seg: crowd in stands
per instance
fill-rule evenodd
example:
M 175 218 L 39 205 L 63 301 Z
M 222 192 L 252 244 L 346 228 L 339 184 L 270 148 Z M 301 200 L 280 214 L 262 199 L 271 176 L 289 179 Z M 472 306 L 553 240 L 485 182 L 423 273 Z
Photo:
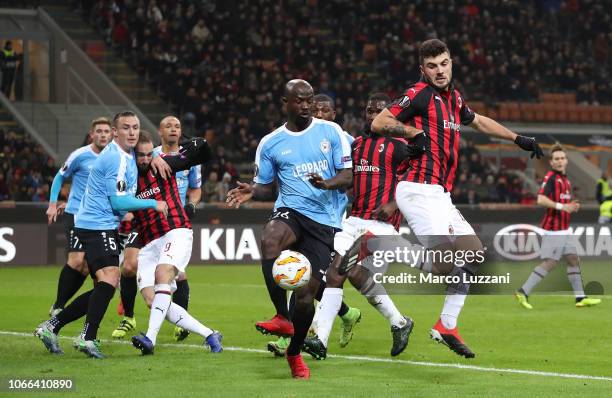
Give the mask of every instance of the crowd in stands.
M 57 169 L 54 160 L 46 153 L 44 149 L 23 132 L 11 130 L 5 131 L 0 128 L 0 201 L 11 200 L 26 202 L 48 202 L 50 188 Z M 63 191 L 64 200 L 68 197 Z
M 455 81 L 468 100 L 490 103 L 507 100 L 536 101 L 541 88 L 548 92 L 576 92 L 579 103 L 612 103 L 611 14 L 606 12 L 606 0 L 459 0 L 441 1 L 419 0 L 283 0 L 230 1 L 200 0 L 73 0 L 77 9 L 180 116 L 186 131 L 209 138 L 217 156 L 206 176 L 206 198 L 220 200 L 227 185 L 248 173 L 244 159 L 253 160 L 259 140 L 282 123 L 281 95 L 283 83 L 291 78 L 304 78 L 311 82 L 317 92 L 328 94 L 335 100 L 338 124 L 355 136 L 363 129 L 363 110 L 368 94 L 375 90 L 395 95 L 418 77 L 417 44 L 423 40 L 437 36 L 447 42 L 453 56 Z M 474 203 L 486 201 L 521 202 L 520 180 L 500 170 L 494 171 L 467 147 L 459 166 L 455 195 L 459 203 Z
M 475 205 L 481 203 L 514 203 L 531 204 L 535 203 L 535 193 L 526 190 L 520 177 L 501 166 L 498 170 L 491 162 L 486 160 L 475 146 L 473 141 L 462 139 L 459 154 L 459 159 L 456 178 L 452 194 L 454 203 Z
M 310 81 L 317 91 L 328 94 L 336 100 L 339 122 L 348 131 L 359 127 L 365 98 L 374 88 L 393 94 L 418 78 L 417 43 L 437 36 L 447 42 L 453 55 L 455 79 L 469 100 L 491 103 L 504 100 L 535 101 L 541 88 L 549 92 L 575 91 L 580 103 L 612 103 L 611 62 L 612 23 L 610 13 L 605 12 L 606 0 L 553 0 L 531 1 L 507 0 L 465 0 L 443 1 L 415 0 L 373 0 L 356 2 L 349 0 L 303 0 L 234 2 L 174 0 L 100 0 L 83 2 L 82 11 L 111 44 L 120 50 L 139 73 L 147 78 L 156 91 L 181 114 L 188 114 L 198 131 L 231 129 L 241 147 L 248 146 L 251 138 L 258 138 L 275 128 L 282 120 L 280 105 L 282 82 L 299 76 Z M 249 121 L 247 135 L 241 135 L 237 115 L 245 115 Z

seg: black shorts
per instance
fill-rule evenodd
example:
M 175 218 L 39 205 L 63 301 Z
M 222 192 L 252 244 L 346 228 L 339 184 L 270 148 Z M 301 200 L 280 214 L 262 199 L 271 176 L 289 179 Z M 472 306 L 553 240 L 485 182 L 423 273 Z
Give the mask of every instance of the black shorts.
M 322 281 L 331 262 L 333 249 L 334 236 L 337 230 L 333 227 L 318 223 L 296 211 L 285 207 L 281 207 L 274 211 L 268 221 L 276 220 L 286 223 L 292 230 L 296 236 L 297 240 L 289 249 L 298 251 L 307 257 L 311 264 L 313 277 Z
M 69 213 L 65 213 L 63 219 L 64 217 L 64 230 L 66 238 L 66 252 L 84 252 L 83 246 L 80 241 L 75 232 L 74 221 L 74 215 Z
M 120 234 L 120 238 L 122 239 L 122 248 L 125 249 L 129 248 L 142 249 L 143 246 L 140 239 L 139 240 L 139 235 L 137 231 L 133 231 L 126 235 Z
M 96 272 L 101 269 L 108 266 L 119 266 L 119 255 L 120 251 L 118 230 L 92 230 L 75 228 L 76 234 L 83 245 L 85 253 L 85 257 L 88 263 L 90 275 L 94 277 Z

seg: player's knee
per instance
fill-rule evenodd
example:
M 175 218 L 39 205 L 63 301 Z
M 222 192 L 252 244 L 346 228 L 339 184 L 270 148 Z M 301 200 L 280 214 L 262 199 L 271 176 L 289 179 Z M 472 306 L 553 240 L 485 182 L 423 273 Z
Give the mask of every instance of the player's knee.
M 88 271 L 85 259 L 85 252 L 69 252 L 67 262 L 68 266 L 77 271 L 82 273 L 86 273 Z
M 173 281 L 176 276 L 176 270 L 174 266 L 166 264 L 161 264 L 157 266 L 155 273 L 155 278 L 156 284 L 160 283 L 169 284 Z
M 281 240 L 279 237 L 273 236 L 266 236 L 262 238 L 262 251 L 264 258 L 268 259 L 275 258 L 279 256 L 282 250 L 281 243 L 280 245 Z
M 118 267 L 107 267 L 100 270 L 96 273 L 97 280 L 100 282 L 104 282 L 111 285 L 115 288 L 117 288 L 119 284 L 120 274 Z
M 137 270 L 137 259 L 131 257 L 127 257 L 124 261 L 123 263 L 122 270 L 122 275 L 126 276 L 127 277 L 132 277 L 136 276 Z

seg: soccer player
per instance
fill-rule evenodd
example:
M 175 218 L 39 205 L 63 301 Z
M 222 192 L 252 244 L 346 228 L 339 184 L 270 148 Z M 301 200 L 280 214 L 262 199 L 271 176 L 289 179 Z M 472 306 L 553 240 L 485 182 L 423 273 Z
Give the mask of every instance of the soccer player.
M 201 335 L 212 352 L 222 352 L 221 334 L 203 325 L 189 314 L 185 308 L 171 301 L 171 292 L 175 290 L 177 285 L 175 278 L 179 272 L 184 272 L 191 255 L 193 236 L 190 222 L 180 198 L 178 183 L 175 177 L 164 180 L 150 172 L 150 164 L 154 154 L 152 139 L 148 133 L 142 132 L 135 150 L 139 175 L 138 180 L 137 197 L 142 199 L 151 198 L 158 200 L 166 199 L 168 204 L 168 217 L 162 217 L 151 209 L 134 211 L 134 223 L 138 230 L 140 239 L 143 245 L 138 257 L 138 287 L 151 311 L 148 332 L 132 337 L 132 342 L 144 355 L 153 354 L 156 339 L 164 318 L 184 329 Z M 184 170 L 188 172 L 190 167 L 184 156 L 175 156 L 169 155 L 164 158 L 171 165 L 173 172 L 179 174 Z M 199 163 L 210 160 L 211 152 L 205 140 L 195 139 L 190 146 L 198 147 Z
M 385 93 L 375 93 L 369 97 L 365 111 L 365 136 L 358 137 L 352 144 L 353 182 L 353 204 L 350 217 L 342 222 L 342 230 L 335 235 L 334 244 L 336 255 L 326 274 L 326 286 L 316 315 L 317 335 L 306 339 L 303 349 L 317 359 L 322 359 L 326 357 L 329 334 L 333 325 L 333 320 L 343 296 L 343 283 L 350 277 L 352 283 L 390 323 L 393 341 L 391 356 L 397 356 L 406 348 L 414 323 L 411 319 L 402 315 L 386 292 L 383 286 L 373 282 L 370 272 L 362 266 L 354 267 L 348 273 L 341 273 L 339 268 L 342 259 L 365 230 L 372 235 L 383 236 L 399 236 L 398 232 L 401 216 L 393 199 L 397 180 L 397 171 L 409 155 L 409 148 L 402 139 L 384 137 L 369 131 L 373 118 L 384 109 L 391 100 Z
M 58 343 L 57 333 L 63 326 L 86 315 L 83 331 L 74 343 L 75 348 L 91 357 L 105 358 L 100 351 L 97 331 L 110 301 L 119 282 L 119 257 L 118 226 L 121 214 L 131 210 L 144 209 L 153 209 L 166 215 L 168 211 L 167 202 L 135 198 L 137 172 L 133 149 L 138 141 L 140 126 L 139 118 L 132 112 L 127 111 L 116 114 L 113 120 L 113 133 L 114 139 L 102 152 L 93 164 L 82 201 L 75 217 L 75 233 L 83 245 L 90 274 L 95 281 L 94 288 L 77 297 L 60 313 L 39 325 L 35 331 L 35 335 L 40 338 L 47 349 L 53 353 L 63 353 Z M 154 168 L 156 172 L 162 172 L 165 177 L 169 176 L 169 167 L 165 161 L 158 157 Z
M 562 256 L 566 260 L 567 266 L 567 276 L 574 292 L 576 307 L 586 307 L 599 304 L 602 300 L 585 297 L 579 259 L 577 252 L 575 238 L 569 230 L 570 220 L 570 215 L 578 211 L 581 203 L 572 199 L 572 186 L 565 172 L 569 161 L 562 146 L 557 144 L 550 149 L 550 162 L 551 170 L 545 176 L 537 197 L 537 204 L 547 209 L 541 223 L 541 228 L 547 232 L 543 238 L 540 255 L 542 262 L 533 271 L 522 287 L 517 291 L 515 295 L 520 305 L 528 310 L 533 308 L 527 299 L 534 288 L 550 271 L 556 267 Z
M 421 43 L 419 50 L 421 80 L 407 89 L 404 94 L 375 118 L 372 123 L 372 130 L 379 134 L 405 138 L 422 150 L 422 155 L 410 161 L 409 168 L 402 176 L 397 186 L 395 195 L 397 204 L 412 230 L 426 249 L 482 251 L 482 244 L 472 228 L 452 203 L 450 195 L 455 177 L 458 160 L 458 150 L 461 124 L 468 125 L 486 134 L 515 142 L 521 149 L 532 152 L 532 156 L 543 157 L 542 150 L 533 138 L 517 135 L 492 119 L 475 113 L 468 106 L 463 96 L 452 84 L 452 61 L 450 52 L 445 43 L 436 38 Z M 430 332 L 430 336 L 435 340 L 446 345 L 457 354 L 470 358 L 475 355 L 464 342 L 457 329 L 457 319 L 462 308 L 469 288 L 469 283 L 450 284 L 440 318 Z M 435 264 L 431 271 L 453 276 L 457 275 L 463 281 L 463 274 L 476 274 L 478 264 L 472 262 L 462 267 L 449 263 Z
M 292 337 L 286 353 L 293 378 L 310 378 L 310 372 L 300 353 L 300 348 L 306 336 L 314 315 L 314 298 L 331 259 L 333 248 L 333 236 L 340 227 L 339 216 L 334 190 L 349 186 L 352 181 L 350 147 L 342 130 L 337 124 L 312 117 L 313 90 L 309 83 L 296 78 L 285 85 L 283 99 L 283 107 L 287 115 L 287 123 L 262 139 L 256 152 L 254 185 L 239 182 L 237 188 L 230 190 L 227 201 L 230 206 L 237 206 L 252 198 L 256 200 L 271 200 L 275 194 L 275 179 L 278 183 L 279 192 L 272 215 L 264 228 L 262 240 L 262 270 L 268 291 L 277 313 L 271 320 L 257 323 L 256 328 L 262 332 Z M 272 277 L 272 265 L 282 251 L 290 248 L 303 253 L 311 263 L 313 276 L 308 284 L 292 293 L 296 296 L 292 317 L 287 310 L 286 291 L 276 285 Z M 309 181 L 313 172 L 327 178 L 319 183 L 324 189 L 315 188 Z
M 342 321 L 342 330 L 339 342 L 341 347 L 347 347 L 353 336 L 353 330 L 355 326 L 361 319 L 361 311 L 356 308 L 351 308 L 342 300 L 338 314 Z M 333 122 L 335 120 L 336 114 L 335 107 L 333 99 L 324 94 L 318 94 L 313 97 L 313 117 Z M 281 337 L 276 341 L 269 341 L 266 348 L 276 356 L 285 356 L 285 352 L 290 340 L 286 337 Z M 339 214 L 341 223 L 344 217 L 348 202 L 348 198 L 344 190 L 337 190 L 336 194 L 336 198 L 338 202 L 336 206 L 340 210 Z M 343 131 L 350 145 L 355 139 L 347 132 Z M 316 332 L 316 321 L 317 317 L 316 313 L 310 330 Z M 321 299 L 318 294 L 317 300 Z
M 122 338 L 129 332 L 135 329 L 136 323 L 134 316 L 134 306 L 137 289 L 136 279 L 138 252 L 143 246 L 138 236 L 138 232 L 132 227 L 128 233 L 128 223 L 121 223 L 126 235 L 124 257 L 121 278 L 121 301 L 123 305 L 124 317 L 112 334 L 114 338 Z M 176 179 L 182 204 L 189 218 L 195 217 L 196 206 L 201 197 L 201 166 L 197 164 L 189 169 L 176 173 Z M 162 156 L 178 154 L 181 148 L 179 144 L 182 134 L 180 121 L 175 116 L 167 116 L 161 120 L 158 131 L 161 138 L 162 145 L 155 148 L 155 153 Z M 173 295 L 173 301 L 187 310 L 189 299 L 189 286 L 185 272 L 179 272 L 177 283 L 177 289 Z M 174 331 L 174 338 L 178 341 L 184 340 L 188 336 L 189 332 L 177 326 Z
M 56 298 L 56 302 L 52 305 L 49 315 L 53 316 L 59 313 L 65 305 L 82 286 L 88 273 L 84 250 L 74 231 L 74 216 L 78 211 L 92 165 L 100 153 L 111 140 L 111 123 L 107 118 L 101 117 L 93 120 L 88 135 L 91 139 L 91 143 L 77 149 L 71 153 L 62 167 L 56 175 L 51 186 L 49 206 L 46 212 L 49 224 L 56 221 L 58 215 L 64 212 L 64 226 L 67 242 L 67 260 L 59 276 Z M 58 206 L 57 201 L 62 185 L 69 177 L 72 181 L 68 202 Z

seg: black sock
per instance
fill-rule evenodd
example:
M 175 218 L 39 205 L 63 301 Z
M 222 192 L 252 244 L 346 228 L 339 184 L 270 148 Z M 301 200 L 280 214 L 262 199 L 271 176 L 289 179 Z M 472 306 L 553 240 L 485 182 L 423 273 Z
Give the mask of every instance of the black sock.
M 58 282 L 56 301 L 53 306 L 55 308 L 64 308 L 69 299 L 81 288 L 87 276 L 82 274 L 79 271 L 75 270 L 67 264 L 61 270 Z
M 188 307 L 190 291 L 188 280 L 182 280 L 176 282 L 177 286 L 177 290 L 173 293 L 172 301 L 176 304 L 182 307 L 186 310 L 188 310 Z
M 275 259 L 262 259 L 262 271 L 266 284 L 267 289 L 271 300 L 275 307 L 277 314 L 281 315 L 287 319 L 291 319 L 287 306 L 287 302 L 286 291 L 278 286 L 275 282 L 272 276 L 272 269 Z
M 105 282 L 101 281 L 97 282 L 90 297 L 85 324 L 83 331 L 85 335 L 85 340 L 95 340 L 97 337 L 97 331 L 115 291 L 115 287 Z
M 303 343 L 312 322 L 315 312 L 313 302 L 305 306 L 301 306 L 296 303 L 295 310 L 293 314 L 292 320 L 294 328 L 294 334 L 287 349 L 287 355 L 295 356 L 301 352 L 301 347 Z
M 343 301 L 342 302 L 340 308 L 338 312 L 338 316 L 341 317 L 343 316 L 349 311 L 350 307 Z
M 86 314 L 90 297 L 93 291 L 93 289 L 82 294 L 76 298 L 57 315 L 50 320 L 51 323 L 54 327 L 53 332 L 57 335 L 63 326 L 80 318 Z
M 125 276 L 121 274 L 120 281 L 120 294 L 124 310 L 124 316 L 132 318 L 134 317 L 134 311 L 135 301 L 137 293 L 137 280 L 136 276 L 130 277 Z
M 294 292 L 290 297 L 288 306 L 288 310 L 291 318 L 293 316 L 293 312 L 295 307 L 295 303 L 296 299 L 295 300 L 296 295 Z M 287 319 L 292 319 L 290 318 L 289 318 Z

